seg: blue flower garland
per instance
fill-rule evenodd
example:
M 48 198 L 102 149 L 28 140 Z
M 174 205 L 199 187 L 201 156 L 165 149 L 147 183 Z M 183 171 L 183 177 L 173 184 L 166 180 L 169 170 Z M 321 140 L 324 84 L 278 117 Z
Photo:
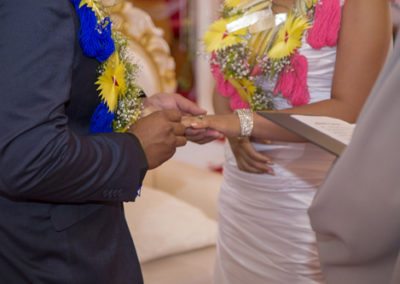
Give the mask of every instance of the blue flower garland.
M 110 18 L 108 17 L 105 18 L 99 23 L 96 15 L 92 9 L 86 5 L 81 5 L 81 0 L 71 0 L 74 6 L 80 20 L 80 29 L 79 36 L 80 44 L 85 55 L 92 58 L 96 58 L 99 62 L 103 62 L 107 60 L 112 54 L 115 50 L 115 45 L 114 41 L 112 37 L 112 24 Z
M 79 42 L 84 54 L 90 58 L 94 58 L 103 64 L 100 68 L 100 73 L 105 73 L 107 68 L 107 62 L 114 53 L 118 52 L 118 56 L 123 62 L 125 72 L 124 81 L 127 81 L 127 89 L 125 93 L 117 97 L 118 105 L 116 109 L 112 109 L 105 95 L 101 96 L 102 100 L 94 112 L 91 119 L 90 128 L 90 133 L 106 133 L 115 131 L 120 132 L 126 131 L 132 123 L 136 121 L 140 115 L 141 110 L 140 89 L 134 83 L 134 74 L 136 70 L 136 66 L 124 60 L 122 49 L 124 43 L 120 43 L 116 47 L 116 42 L 114 38 L 118 38 L 123 42 L 119 35 L 113 35 L 111 18 L 107 16 L 100 15 L 99 5 L 96 0 L 71 0 L 78 15 L 80 21 Z M 96 84 L 101 85 L 100 79 Z M 102 89 L 101 86 L 97 89 Z

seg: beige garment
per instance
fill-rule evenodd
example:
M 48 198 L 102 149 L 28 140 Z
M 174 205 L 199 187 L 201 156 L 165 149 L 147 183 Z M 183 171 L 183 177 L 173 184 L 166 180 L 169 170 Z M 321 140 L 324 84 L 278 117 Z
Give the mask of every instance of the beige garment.
M 309 211 L 313 228 L 317 233 L 318 245 L 322 267 L 328 284 L 371 284 L 400 283 L 400 260 L 399 256 L 400 246 L 400 41 L 398 41 L 367 103 L 360 116 L 351 144 L 336 163 L 324 184 L 317 194 Z

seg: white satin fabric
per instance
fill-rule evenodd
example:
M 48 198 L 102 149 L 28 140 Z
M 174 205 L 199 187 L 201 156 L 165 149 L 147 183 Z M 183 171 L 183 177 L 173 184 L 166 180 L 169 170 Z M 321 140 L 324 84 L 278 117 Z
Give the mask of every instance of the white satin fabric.
M 238 170 L 235 159 L 229 147 L 226 147 L 226 161 L 224 167 L 224 178 L 219 199 L 219 232 L 217 244 L 217 257 L 214 284 L 319 284 L 324 283 L 318 259 L 315 235 L 311 228 L 307 211 L 318 188 L 323 181 L 334 159 L 332 155 L 309 143 L 275 143 L 270 145 L 255 144 L 256 148 L 267 153 L 274 163 L 275 176 L 245 173 Z M 333 73 L 337 49 L 328 47 L 317 50 L 313 49 L 305 42 L 299 52 L 308 59 L 308 84 L 311 98 L 310 103 L 330 99 Z M 279 109 L 289 108 L 290 106 L 285 99 L 276 99 L 275 104 Z M 268 89 L 268 81 L 262 86 Z
M 271 283 L 294 284 L 312 284 L 323 283 L 323 279 L 320 269 L 315 242 L 315 235 L 311 228 L 307 212 L 316 191 L 324 179 L 334 157 L 313 145 L 309 143 L 277 143 L 270 145 L 256 145 L 258 150 L 266 152 L 274 162 L 275 176 L 251 174 L 240 171 L 236 165 L 235 159 L 229 147 L 226 147 L 226 161 L 224 169 L 224 178 L 219 199 L 219 233 L 217 245 L 217 259 L 215 271 L 215 284 L 262 284 Z

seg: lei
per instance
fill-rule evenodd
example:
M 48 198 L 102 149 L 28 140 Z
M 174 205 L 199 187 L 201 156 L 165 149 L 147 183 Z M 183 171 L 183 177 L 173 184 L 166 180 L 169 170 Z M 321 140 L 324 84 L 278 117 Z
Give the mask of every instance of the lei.
M 105 12 L 98 0 L 71 0 L 77 12 L 80 22 L 79 41 L 84 54 L 101 62 L 101 64 L 98 70 L 99 75 L 96 84 L 100 99 L 100 103 L 93 114 L 90 125 L 90 133 L 111 132 L 124 132 L 141 116 L 141 104 L 142 90 L 136 85 L 135 80 L 138 66 L 130 62 L 128 58 L 127 43 L 126 39 L 119 33 L 112 30 L 112 22 Z
M 230 98 L 231 109 L 250 108 L 255 111 L 274 109 L 273 97 L 282 96 L 293 106 L 300 106 L 308 103 L 310 98 L 307 83 L 308 62 L 306 58 L 297 51 L 302 45 L 303 36 L 307 36 L 306 40 L 312 48 L 317 49 L 327 46 L 336 46 L 340 27 L 341 13 L 340 0 L 296 0 L 293 9 L 287 14 L 272 14 L 272 8 L 273 0 L 225 0 L 222 10 L 222 17 L 211 25 L 204 37 L 204 41 L 207 52 L 211 53 L 210 60 L 211 70 L 216 82 L 216 88 L 219 94 Z M 263 90 L 261 83 L 266 80 L 275 84 L 270 92 Z

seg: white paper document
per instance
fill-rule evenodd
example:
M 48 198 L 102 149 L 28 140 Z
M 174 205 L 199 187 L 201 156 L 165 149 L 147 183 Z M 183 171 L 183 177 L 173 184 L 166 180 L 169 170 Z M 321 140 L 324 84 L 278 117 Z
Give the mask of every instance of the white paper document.
M 345 121 L 338 119 L 330 117 L 322 116 L 296 115 L 291 115 L 291 117 L 333 138 L 337 140 L 346 145 L 350 144 L 351 138 L 356 124 L 351 124 Z

